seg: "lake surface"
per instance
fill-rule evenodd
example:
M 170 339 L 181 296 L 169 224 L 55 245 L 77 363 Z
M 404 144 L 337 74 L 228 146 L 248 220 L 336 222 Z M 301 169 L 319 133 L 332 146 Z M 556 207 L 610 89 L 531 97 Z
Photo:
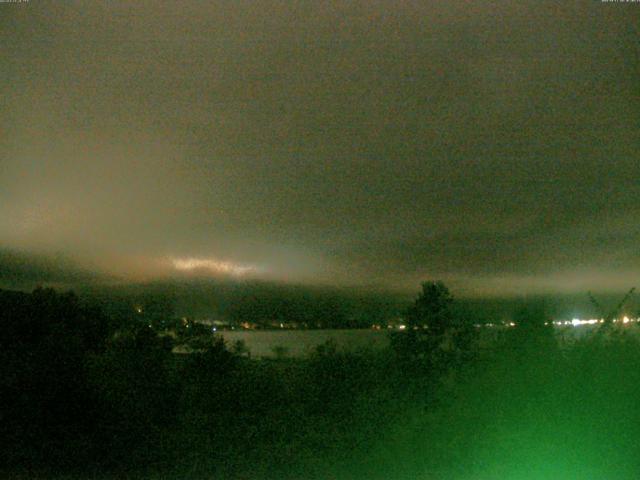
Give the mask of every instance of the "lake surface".
M 301 357 L 310 354 L 320 345 L 330 340 L 335 342 L 339 350 L 345 351 L 356 351 L 362 349 L 381 349 L 387 347 L 390 342 L 389 336 L 392 330 L 352 329 L 350 330 L 244 330 L 220 331 L 216 334 L 223 337 L 230 349 L 237 340 L 243 340 L 252 357 L 274 357 L 280 349 L 280 355 L 295 357 Z M 585 325 L 580 327 L 562 326 L 555 328 L 556 337 L 561 343 L 570 343 L 584 337 L 594 330 L 594 326 Z M 480 333 L 483 344 L 488 345 L 492 343 L 502 328 L 483 328 Z
M 230 348 L 238 340 L 244 341 L 252 357 L 266 357 L 275 356 L 278 349 L 282 349 L 281 354 L 296 357 L 305 356 L 312 352 L 320 345 L 330 340 L 335 342 L 339 350 L 380 349 L 389 345 L 389 332 L 385 330 L 353 329 L 355 330 L 266 330 L 260 331 L 238 330 L 218 332 L 225 340 Z

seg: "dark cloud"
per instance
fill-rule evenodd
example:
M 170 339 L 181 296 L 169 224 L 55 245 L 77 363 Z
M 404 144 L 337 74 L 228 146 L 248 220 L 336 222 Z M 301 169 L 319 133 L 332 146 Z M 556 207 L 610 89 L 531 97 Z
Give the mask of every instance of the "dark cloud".
M 639 93 L 638 8 L 634 5 L 591 2 L 373 2 L 251 2 L 125 2 L 64 4 L 45 2 L 2 4 L 4 96 L 0 166 L 0 246 L 39 252 L 62 252 L 87 265 L 124 275 L 166 273 L 166 257 L 207 257 L 260 266 L 267 276 L 295 281 L 386 284 L 404 288 L 427 276 L 440 276 L 470 290 L 513 285 L 526 289 L 579 287 L 608 288 L 616 277 L 624 283 L 640 272 L 639 236 Z

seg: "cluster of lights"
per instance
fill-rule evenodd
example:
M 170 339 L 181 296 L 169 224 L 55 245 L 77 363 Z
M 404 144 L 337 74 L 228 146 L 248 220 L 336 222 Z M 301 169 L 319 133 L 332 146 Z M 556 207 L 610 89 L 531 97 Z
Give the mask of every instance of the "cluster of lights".
M 186 259 L 173 259 L 172 262 L 174 268 L 181 271 L 208 270 L 214 273 L 235 275 L 240 276 L 256 272 L 257 268 L 250 265 L 242 265 L 227 261 L 223 261 L 215 259 L 188 258 Z
M 555 326 L 573 326 L 590 325 L 601 324 L 606 321 L 603 319 L 595 319 L 583 320 L 575 318 L 571 320 L 559 321 L 552 322 Z M 636 323 L 640 321 L 640 318 L 630 318 L 626 316 L 620 319 L 613 319 L 612 322 L 625 324 L 632 323 Z
M 550 322 L 545 322 L 545 325 L 549 325 L 550 323 L 555 326 L 571 326 L 576 327 L 586 325 L 594 325 L 606 323 L 604 319 L 586 319 L 586 320 L 575 318 L 571 320 L 561 320 Z M 613 319 L 611 323 L 621 323 L 623 324 L 636 323 L 640 322 L 640 318 L 630 318 L 626 316 L 620 319 Z M 516 326 L 516 324 L 512 322 L 503 324 L 503 326 L 512 327 Z M 485 326 L 491 327 L 496 326 L 495 324 L 490 323 Z
M 570 320 L 561 320 L 550 322 L 545 322 L 545 326 L 551 324 L 558 327 L 565 326 L 571 326 L 576 327 L 584 325 L 596 325 L 605 323 L 605 319 L 592 319 L 584 320 L 576 318 Z M 486 328 L 501 327 L 515 327 L 517 323 L 511 322 L 495 324 L 497 323 L 474 324 L 476 328 L 488 327 Z M 640 318 L 630 318 L 626 316 L 620 319 L 613 319 L 612 322 L 615 323 L 627 324 L 634 323 L 640 323 Z M 406 330 L 407 326 L 403 324 L 395 326 L 390 325 L 386 328 L 392 329 L 395 328 L 399 330 Z M 372 329 L 380 329 L 380 325 L 372 325 Z M 414 327 L 416 330 L 418 327 Z

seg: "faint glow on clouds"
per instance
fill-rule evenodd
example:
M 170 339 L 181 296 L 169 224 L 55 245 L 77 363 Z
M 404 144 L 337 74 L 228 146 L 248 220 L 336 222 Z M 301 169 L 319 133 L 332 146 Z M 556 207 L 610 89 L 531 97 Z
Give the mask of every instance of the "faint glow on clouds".
M 242 276 L 254 273 L 258 273 L 259 269 L 255 266 L 238 264 L 232 262 L 209 258 L 184 258 L 182 259 L 172 259 L 171 261 L 175 269 L 182 271 L 186 271 L 207 270 L 213 273 L 220 274 L 228 274 L 238 276 Z

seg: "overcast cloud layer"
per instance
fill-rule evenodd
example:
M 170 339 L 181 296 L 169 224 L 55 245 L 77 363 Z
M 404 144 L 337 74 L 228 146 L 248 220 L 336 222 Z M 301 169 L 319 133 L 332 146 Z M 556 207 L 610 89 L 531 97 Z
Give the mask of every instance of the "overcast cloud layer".
M 167 259 L 193 257 L 256 267 L 256 275 L 292 281 L 413 287 L 423 278 L 443 278 L 462 291 L 480 293 L 547 290 L 616 289 L 631 286 L 640 278 L 640 4 L 603 3 L 596 1 L 452 2 L 367 1 L 357 2 L 234 1 L 230 2 L 34 2 L 0 5 L 3 53 L 0 59 L 2 82 L 0 161 L 0 248 L 66 255 L 91 268 L 133 279 L 171 273 Z

